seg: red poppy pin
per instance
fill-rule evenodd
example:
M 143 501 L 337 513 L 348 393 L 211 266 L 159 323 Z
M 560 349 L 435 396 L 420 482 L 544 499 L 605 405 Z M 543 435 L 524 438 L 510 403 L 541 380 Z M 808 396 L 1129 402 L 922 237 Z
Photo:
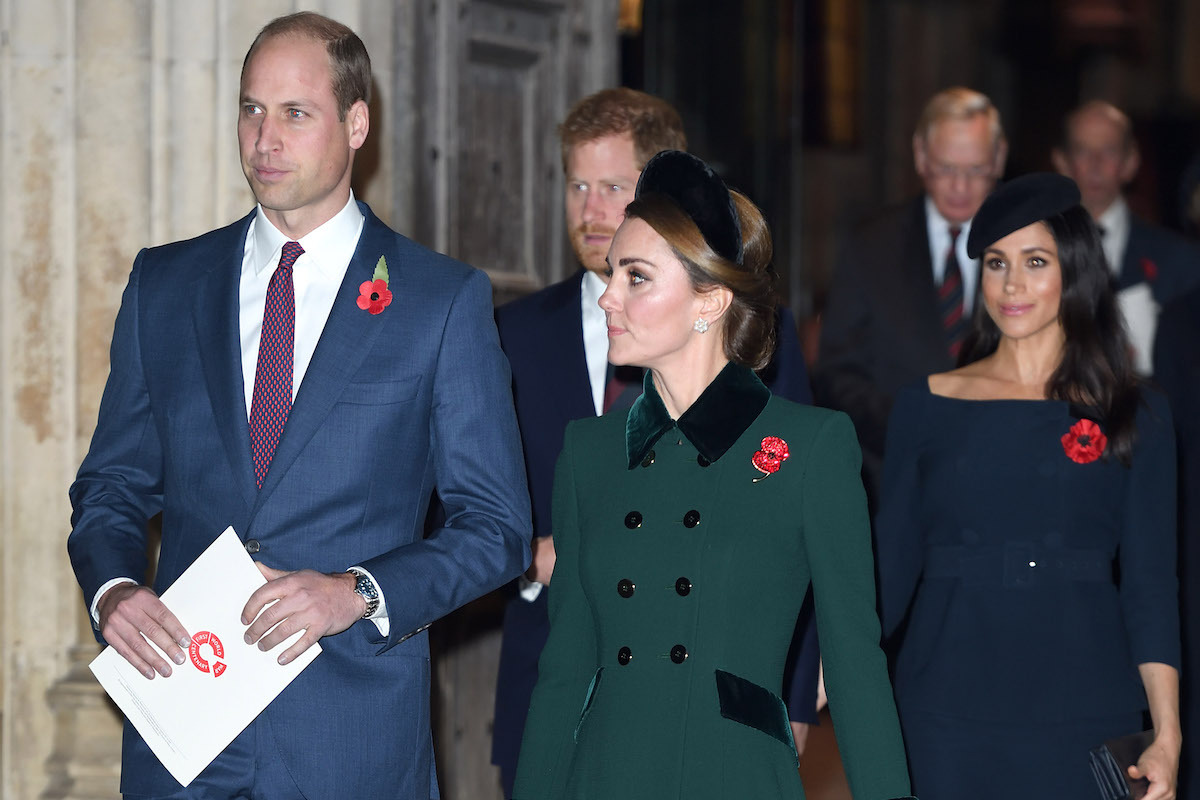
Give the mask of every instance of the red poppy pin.
M 1140 268 L 1147 282 L 1154 282 L 1158 276 L 1158 268 L 1155 262 L 1149 258 L 1143 257 L 1140 261 Z
M 767 436 L 761 440 L 760 450 L 756 451 L 751 460 L 753 465 L 762 475 L 752 480 L 758 482 L 778 471 L 782 463 L 788 459 L 789 451 L 787 443 L 781 438 L 774 436 Z
M 1081 419 L 1072 426 L 1067 434 L 1062 435 L 1061 440 L 1064 451 L 1069 458 L 1077 463 L 1084 464 L 1090 463 L 1100 458 L 1107 445 L 1107 438 L 1096 423 L 1089 419 Z
M 373 315 L 377 315 L 392 302 L 392 293 L 388 287 L 389 277 L 385 258 L 381 255 L 377 263 L 372 280 L 363 282 L 360 286 L 360 295 L 357 299 L 357 304 L 361 309 L 366 310 Z

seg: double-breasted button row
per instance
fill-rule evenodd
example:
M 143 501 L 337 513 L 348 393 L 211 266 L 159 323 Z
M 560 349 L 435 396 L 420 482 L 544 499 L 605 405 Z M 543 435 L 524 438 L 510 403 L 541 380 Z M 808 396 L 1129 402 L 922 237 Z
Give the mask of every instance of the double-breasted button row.
M 683 664 L 689 656 L 688 652 L 685 646 L 681 644 L 676 644 L 671 649 L 669 655 L 671 661 L 676 664 Z M 617 651 L 617 661 L 619 665 L 624 666 L 629 664 L 634 658 L 631 649 L 625 645 Z
M 623 598 L 628 599 L 634 595 L 636 588 L 636 584 L 628 578 L 622 578 L 617 583 L 617 593 Z M 678 578 L 674 584 L 674 588 L 678 595 L 685 597 L 689 595 L 693 587 L 691 581 L 685 576 Z
M 643 520 L 643 514 L 637 510 L 628 512 L 625 516 L 624 523 L 627 528 L 633 530 L 641 527 Z M 684 526 L 690 529 L 695 527 L 701 522 L 701 514 L 696 510 L 693 509 L 686 512 L 683 517 L 683 522 Z

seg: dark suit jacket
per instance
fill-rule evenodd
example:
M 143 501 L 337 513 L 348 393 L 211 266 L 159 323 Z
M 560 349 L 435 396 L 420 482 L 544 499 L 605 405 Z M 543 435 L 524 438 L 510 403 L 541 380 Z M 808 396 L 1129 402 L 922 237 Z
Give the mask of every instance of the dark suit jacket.
M 239 284 L 244 242 L 252 216 L 199 238 L 142 251 L 135 262 L 116 322 L 107 383 L 92 444 L 70 493 L 74 511 L 68 547 L 86 604 L 109 578 L 146 576 L 147 519 L 162 511 L 162 537 L 154 588 L 168 587 L 227 526 L 259 544 L 257 559 L 278 569 L 336 572 L 358 564 L 371 571 L 387 601 L 391 634 L 383 638 L 370 620 L 321 640 L 323 653 L 263 712 L 282 747 L 278 755 L 307 797 L 436 797 L 429 717 L 428 637 L 413 632 L 518 574 L 528 562 L 529 510 L 516 421 L 508 388 L 510 376 L 493 324 L 490 283 L 482 273 L 430 251 L 393 232 L 360 203 L 366 219 L 361 237 L 291 410 L 261 490 L 255 488 L 243 385 L 239 331 Z M 128 726 L 123 753 L 122 791 L 159 797 L 180 788 Z M 378 316 L 359 309 L 355 300 L 381 254 L 387 258 L 394 301 Z M 435 486 L 446 509 L 446 526 L 423 538 L 423 520 Z
M 1162 307 L 1200 285 L 1200 246 L 1182 235 L 1131 216 L 1129 236 L 1119 278 L 1119 287 L 1124 288 L 1144 282 L 1149 284 L 1154 298 Z
M 496 315 L 502 346 L 512 366 L 514 395 L 525 454 L 535 536 L 551 536 L 550 509 L 555 467 L 568 421 L 596 415 L 584 351 L 580 292 L 584 273 L 582 269 L 565 280 L 499 308 Z M 514 596 L 506 611 L 497 689 L 493 743 L 493 762 L 511 772 L 515 769 L 525 717 L 537 674 L 537 661 L 549 633 L 545 590 L 531 603 Z M 778 394 L 801 404 L 812 402 L 807 372 L 790 312 L 782 308 L 779 323 L 779 345 L 771 364 L 762 372 L 762 379 Z M 802 710 L 814 706 L 817 657 L 814 626 L 804 624 L 803 656 L 795 658 L 796 668 L 792 673 L 793 719 L 809 721 L 813 715 Z
M 876 496 L 886 436 L 887 420 L 897 391 L 915 379 L 954 368 L 939 314 L 929 250 L 924 195 L 889 210 L 857 229 L 842 245 L 822 321 L 820 352 L 814 379 L 818 403 L 848 413 L 855 425 L 863 451 L 864 471 L 869 497 Z

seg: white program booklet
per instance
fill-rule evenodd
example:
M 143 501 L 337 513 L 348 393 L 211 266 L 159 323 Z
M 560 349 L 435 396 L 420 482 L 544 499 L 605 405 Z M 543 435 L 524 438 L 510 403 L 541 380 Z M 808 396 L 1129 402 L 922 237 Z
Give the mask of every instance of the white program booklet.
M 277 658 L 300 636 L 300 632 L 266 653 L 245 642 L 241 613 L 250 595 L 266 581 L 232 528 L 227 528 L 161 597 L 193 638 L 182 665 L 172 665 L 172 676 L 146 679 L 109 645 L 90 665 L 93 674 L 168 770 L 185 787 L 322 651 L 316 644 L 288 665 L 278 665 Z

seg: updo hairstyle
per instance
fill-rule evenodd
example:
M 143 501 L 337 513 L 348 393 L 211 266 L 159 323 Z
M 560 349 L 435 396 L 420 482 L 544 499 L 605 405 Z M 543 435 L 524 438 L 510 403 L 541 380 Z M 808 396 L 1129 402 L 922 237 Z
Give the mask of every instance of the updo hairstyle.
M 640 218 L 664 238 L 687 272 L 693 289 L 699 293 L 721 285 L 732 292 L 732 302 L 724 316 L 723 347 L 726 358 L 759 371 L 768 364 L 774 351 L 776 336 L 776 273 L 771 263 L 773 248 L 769 227 L 757 206 L 740 192 L 730 190 L 740 225 L 743 247 L 742 264 L 719 255 L 710 246 L 693 220 L 675 203 L 662 194 L 647 193 L 630 202 L 625 211 L 626 218 Z

